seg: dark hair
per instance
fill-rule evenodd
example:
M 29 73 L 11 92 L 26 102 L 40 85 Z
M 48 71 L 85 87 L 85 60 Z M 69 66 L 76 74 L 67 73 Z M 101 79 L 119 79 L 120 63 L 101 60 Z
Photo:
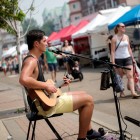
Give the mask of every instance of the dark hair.
M 69 46 L 70 44 L 71 43 L 67 40 L 64 40 L 63 44 L 63 48 L 65 45 L 65 41 L 67 41 Z
M 118 32 L 118 28 L 120 25 L 121 24 L 117 24 L 114 29 L 114 33 L 117 34 Z
M 113 37 L 113 35 L 109 35 L 107 39 L 107 41 L 110 40 L 111 41 Z M 108 44 L 110 55 L 111 53 L 111 42 L 109 42 Z
M 26 37 L 27 41 L 28 48 L 29 50 L 33 49 L 34 46 L 33 45 L 35 41 L 41 42 L 39 41 L 42 40 L 44 35 L 46 34 L 41 30 L 30 30 L 27 35 Z
M 113 37 L 113 35 L 109 35 L 107 39 L 107 40 L 111 40 Z

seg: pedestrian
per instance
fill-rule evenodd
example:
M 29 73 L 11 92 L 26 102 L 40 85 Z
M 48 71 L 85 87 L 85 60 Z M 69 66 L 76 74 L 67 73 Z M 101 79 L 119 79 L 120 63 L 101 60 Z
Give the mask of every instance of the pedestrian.
M 43 54 L 45 54 L 44 57 L 44 63 L 49 66 L 46 67 L 48 67 L 50 72 L 51 72 L 51 77 L 54 82 L 56 82 L 56 78 L 57 68 L 57 59 L 56 55 L 58 54 L 55 54 L 47 49 L 50 48 L 51 48 L 51 44 L 49 43 L 47 48 L 46 49 L 45 53 Z
M 38 61 L 39 56 L 46 51 L 46 47 L 47 43 L 44 32 L 39 30 L 32 30 L 28 32 L 27 37 L 27 42 L 29 50 L 29 55 L 24 59 L 20 76 L 19 81 L 26 89 L 28 93 L 28 97 L 29 96 L 33 95 L 32 100 L 36 99 L 37 98 L 33 92 L 28 92 L 35 89 L 42 89 L 47 91 L 47 93 L 52 94 L 58 91 L 54 84 L 46 84 L 45 80 L 41 71 Z M 92 113 L 93 113 L 94 104 L 92 96 L 88 95 L 85 91 L 70 91 L 72 92 L 63 93 L 57 98 L 57 102 L 55 106 L 50 108 L 49 109 L 44 107 L 43 109 L 46 110 L 46 109 L 49 111 L 46 111 L 46 115 L 71 112 L 77 110 L 79 111 L 79 132 L 77 140 L 86 140 L 86 136 L 89 139 L 93 139 L 101 136 L 100 133 L 93 130 L 90 122 L 91 122 Z M 65 77 L 63 77 L 64 82 L 65 84 L 63 85 L 68 85 L 71 81 Z M 42 104 L 41 100 L 39 104 Z
M 44 61 L 44 53 L 42 53 L 42 54 L 39 58 L 39 62 L 43 72 L 43 74 L 45 69 L 46 69 Z M 47 70 L 47 72 L 48 72 L 48 71 Z
M 108 46 L 109 50 L 110 55 L 111 53 L 111 41 L 113 37 L 113 35 L 109 35 L 107 39 Z
M 12 75 L 13 69 L 13 62 L 12 58 L 9 58 L 8 63 L 8 69 L 11 75 Z
M 4 73 L 5 77 L 7 74 L 7 68 L 8 68 L 6 59 L 4 57 L 2 60 L 2 69 Z
M 124 75 L 125 72 L 126 74 L 126 76 L 128 80 L 128 82 L 127 84 L 131 92 L 132 98 L 136 99 L 136 98 L 140 97 L 135 91 L 134 83 L 133 72 L 133 63 L 136 63 L 134 58 L 132 52 L 130 45 L 129 37 L 125 34 L 125 25 L 123 23 L 119 23 L 115 28 L 114 30 L 115 34 L 112 39 L 111 44 L 111 59 L 113 64 L 118 64 L 116 65 L 124 66 L 131 69 L 132 70 L 124 70 L 120 68 L 116 68 L 116 72 L 121 76 L 122 79 Z M 120 97 L 125 97 L 125 96 L 124 92 L 121 92 L 120 95 Z
M 75 52 L 72 46 L 72 45 L 69 44 L 68 40 L 65 40 L 63 44 L 62 51 L 67 53 L 74 54 L 75 54 Z M 66 69 L 68 74 L 71 74 L 70 66 L 69 65 L 69 61 L 71 61 L 71 57 L 70 59 L 71 56 L 68 54 L 63 54 L 63 59 L 64 65 Z
M 18 60 L 18 56 L 14 56 L 13 61 L 15 74 L 18 74 L 19 72 L 19 67 Z

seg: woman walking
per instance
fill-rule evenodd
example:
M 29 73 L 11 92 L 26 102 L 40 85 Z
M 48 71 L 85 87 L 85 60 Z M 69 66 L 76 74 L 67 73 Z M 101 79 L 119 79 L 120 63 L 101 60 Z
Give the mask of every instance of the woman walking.
M 133 56 L 132 51 L 130 47 L 129 38 L 125 33 L 125 25 L 123 23 L 119 23 L 115 28 L 114 30 L 115 34 L 112 39 L 111 44 L 111 59 L 113 64 L 115 64 L 119 65 L 124 66 L 131 69 L 132 70 L 125 70 L 126 76 L 128 80 L 128 87 L 130 88 L 131 94 L 133 99 L 136 99 L 140 97 L 135 91 L 133 75 L 133 63 L 135 63 L 135 60 Z M 123 78 L 124 73 L 123 69 L 119 68 L 116 68 L 116 72 Z M 125 96 L 124 92 L 121 92 L 120 95 L 120 97 L 125 97 Z

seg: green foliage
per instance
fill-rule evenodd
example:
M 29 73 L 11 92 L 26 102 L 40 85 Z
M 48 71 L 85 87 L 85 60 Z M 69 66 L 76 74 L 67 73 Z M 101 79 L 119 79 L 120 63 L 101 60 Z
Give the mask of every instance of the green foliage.
M 29 27 L 29 30 L 35 29 L 39 29 L 40 28 L 39 25 L 38 25 L 36 20 L 32 18 L 31 21 L 31 23 Z M 23 32 L 24 30 L 25 32 L 30 22 L 30 19 L 29 18 L 25 19 L 22 23 Z
M 8 24 L 8 23 L 16 21 L 22 21 L 24 19 L 25 15 L 22 10 L 18 7 L 18 0 L 0 0 L 0 28 L 5 29 L 9 32 L 15 33 L 14 32 L 16 31 L 14 31 L 12 26 Z

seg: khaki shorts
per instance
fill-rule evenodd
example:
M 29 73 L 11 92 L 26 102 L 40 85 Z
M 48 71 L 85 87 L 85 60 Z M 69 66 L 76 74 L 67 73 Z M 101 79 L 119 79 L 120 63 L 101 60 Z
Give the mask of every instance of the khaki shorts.
M 46 116 L 48 117 L 54 115 L 52 114 L 66 113 L 74 111 L 73 110 L 73 104 L 72 95 L 68 95 L 67 93 L 63 93 L 58 99 L 58 100 L 57 104 L 48 111 L 46 111 Z

